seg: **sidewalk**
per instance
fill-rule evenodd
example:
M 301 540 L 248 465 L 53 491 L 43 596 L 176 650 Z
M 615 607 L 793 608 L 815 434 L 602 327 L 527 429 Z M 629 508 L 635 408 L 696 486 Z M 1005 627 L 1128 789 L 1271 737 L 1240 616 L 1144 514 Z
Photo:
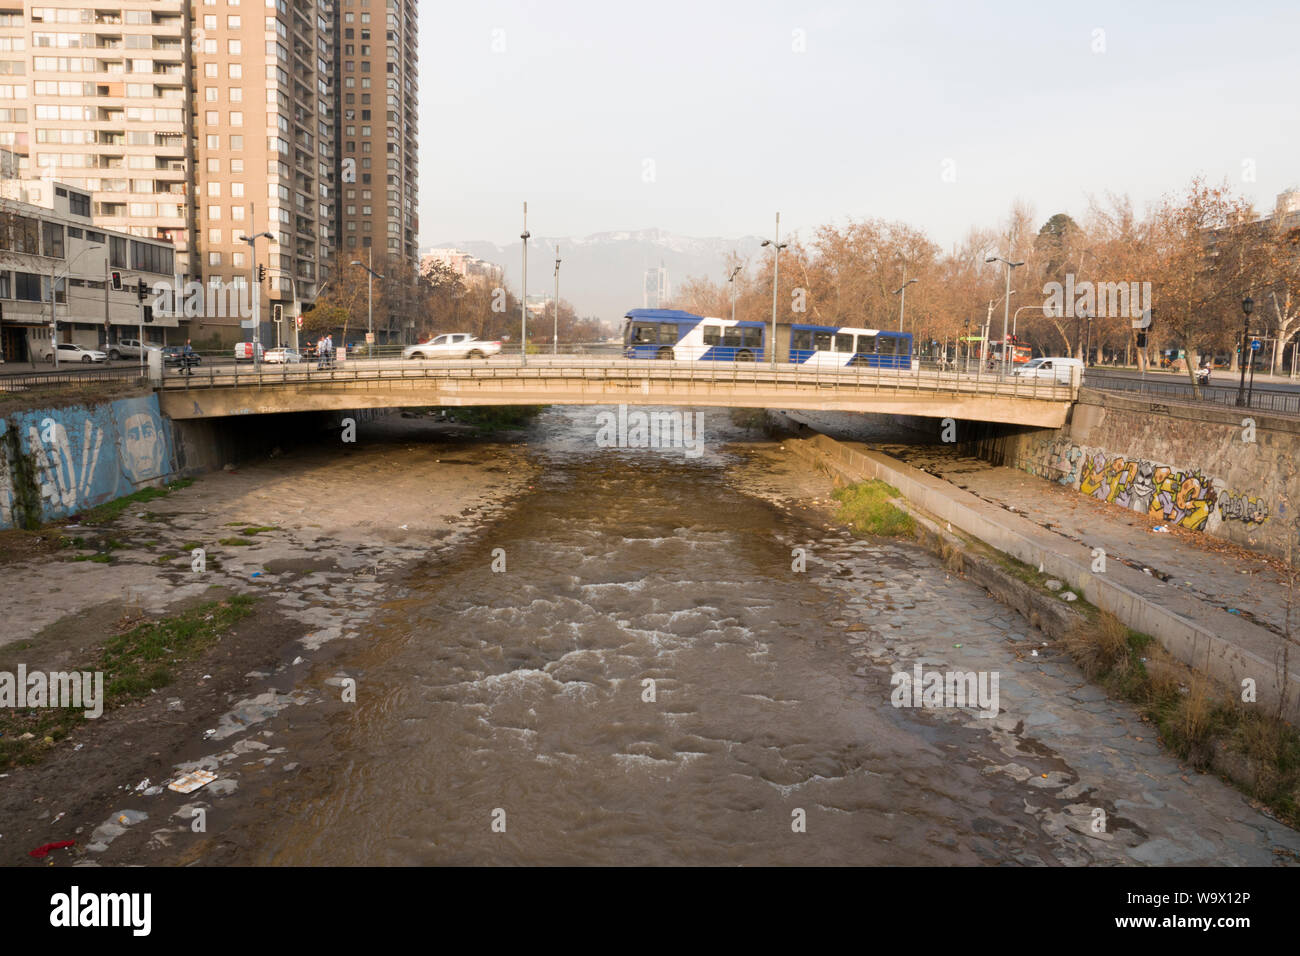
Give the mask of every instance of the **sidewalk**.
M 977 459 L 961 457 L 934 447 L 882 444 L 877 449 L 948 481 L 982 499 L 1012 511 L 1073 542 L 1106 551 L 1108 562 L 1121 562 L 1152 577 L 1145 591 L 1157 602 L 1173 591 L 1194 598 L 1205 606 L 1201 622 L 1211 627 L 1221 614 L 1230 613 L 1280 635 L 1286 632 L 1287 589 L 1280 562 L 1211 536 L 1170 526 L 1159 520 L 1090 498 L 1074 490 L 1008 467 L 996 467 Z M 1300 590 L 1290 600 L 1296 607 L 1291 614 L 1292 631 L 1300 639 Z M 1169 526 L 1169 533 L 1153 532 L 1155 526 Z

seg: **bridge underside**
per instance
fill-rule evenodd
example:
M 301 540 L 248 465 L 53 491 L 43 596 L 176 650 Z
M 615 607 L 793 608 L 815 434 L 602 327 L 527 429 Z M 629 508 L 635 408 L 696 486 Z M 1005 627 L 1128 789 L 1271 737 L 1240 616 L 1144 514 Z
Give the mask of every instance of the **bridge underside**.
M 164 388 L 158 392 L 162 411 L 173 419 L 202 419 L 247 415 L 374 408 L 471 406 L 480 405 L 613 405 L 718 406 L 877 413 L 1007 423 L 1052 428 L 1064 426 L 1071 402 L 973 392 L 887 387 L 871 388 L 840 385 L 694 382 L 674 380 L 590 381 L 568 382 L 490 379 L 401 379 L 381 382 L 312 382 L 228 388 Z

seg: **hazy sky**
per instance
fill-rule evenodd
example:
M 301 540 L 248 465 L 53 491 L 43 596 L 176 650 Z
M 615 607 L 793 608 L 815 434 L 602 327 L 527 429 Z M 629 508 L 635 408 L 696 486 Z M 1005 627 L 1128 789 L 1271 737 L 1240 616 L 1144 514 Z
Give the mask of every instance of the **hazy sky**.
M 1129 193 L 1140 207 L 1200 173 L 1217 182 L 1226 176 L 1261 208 L 1271 209 L 1276 193 L 1300 180 L 1299 2 L 1285 2 L 939 2 L 875 3 L 562 0 L 515 2 L 420 3 L 420 244 L 473 238 L 505 243 L 519 235 L 521 202 L 529 201 L 529 227 L 535 237 L 657 227 L 688 236 L 768 235 L 779 208 L 783 234 L 852 216 L 902 219 L 924 228 L 946 247 L 974 224 L 996 225 L 1016 198 L 1031 201 L 1041 219 L 1061 209 L 1081 217 L 1089 194 Z

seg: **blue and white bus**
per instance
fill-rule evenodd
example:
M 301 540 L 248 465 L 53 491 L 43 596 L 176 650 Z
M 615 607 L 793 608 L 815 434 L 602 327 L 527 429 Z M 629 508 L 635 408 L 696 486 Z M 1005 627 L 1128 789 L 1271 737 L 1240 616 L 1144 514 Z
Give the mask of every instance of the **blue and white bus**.
M 637 359 L 728 361 L 747 362 L 765 361 L 768 326 L 761 321 L 740 321 L 702 316 L 681 310 L 661 309 L 634 309 L 626 313 L 623 341 L 625 357 Z M 912 366 L 912 335 L 875 329 L 777 323 L 775 353 L 778 359 L 794 364 L 845 367 L 850 366 L 909 370 Z
M 794 324 L 788 326 L 789 344 L 789 361 L 796 364 L 871 367 L 891 369 L 912 369 L 912 334 L 871 329 Z M 778 339 L 782 338 L 785 329 L 778 327 Z
M 624 353 L 627 358 L 644 359 L 754 362 L 764 360 L 765 328 L 763 322 L 743 321 L 701 316 L 681 310 L 661 309 L 631 309 L 625 316 Z

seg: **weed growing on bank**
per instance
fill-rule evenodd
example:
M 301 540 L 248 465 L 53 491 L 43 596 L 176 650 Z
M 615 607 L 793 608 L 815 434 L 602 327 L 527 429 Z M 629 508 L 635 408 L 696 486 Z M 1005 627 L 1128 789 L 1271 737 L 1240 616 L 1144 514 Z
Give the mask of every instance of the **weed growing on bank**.
M 887 537 L 915 537 L 916 525 L 911 515 L 894 505 L 891 500 L 900 497 L 900 492 L 895 488 L 875 478 L 836 489 L 833 494 L 840 504 L 836 519 L 848 524 L 858 535 L 873 535 Z
M 103 504 L 89 510 L 80 516 L 80 523 L 90 525 L 103 524 L 115 518 L 132 505 L 142 503 L 166 496 L 173 491 L 188 487 L 193 484 L 193 479 L 180 479 L 158 487 L 147 487 L 128 495 Z
M 257 598 L 238 594 L 225 600 L 210 601 L 176 615 L 141 624 L 106 641 L 95 658 L 79 666 L 78 670 L 104 673 L 106 711 L 148 696 L 152 690 L 166 686 L 172 679 L 172 666 L 196 658 L 206 649 L 220 640 L 234 625 L 252 612 Z M 0 772 L 18 764 L 34 763 L 85 720 L 83 709 L 63 707 L 22 709 L 0 709 Z M 16 672 L 17 662 L 0 661 L 0 670 Z M 5 649 L 11 653 L 31 647 L 30 641 Z
M 1130 629 L 1112 615 L 1104 611 L 1082 619 L 1063 641 L 1067 651 L 1087 676 L 1114 694 L 1135 703 L 1145 718 L 1157 727 L 1163 743 L 1198 770 L 1225 772 L 1239 787 L 1269 807 L 1291 827 L 1300 827 L 1300 732 L 1254 704 L 1244 704 L 1206 677 L 1174 659 L 1150 636 Z

